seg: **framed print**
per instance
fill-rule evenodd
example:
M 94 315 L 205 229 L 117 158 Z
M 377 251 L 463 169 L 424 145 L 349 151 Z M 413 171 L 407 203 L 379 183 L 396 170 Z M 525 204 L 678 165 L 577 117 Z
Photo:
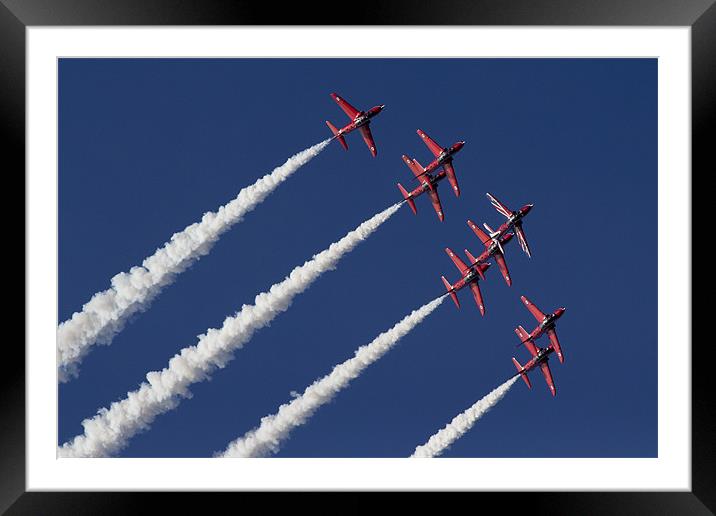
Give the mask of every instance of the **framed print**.
M 0 506 L 7 514 L 128 511 L 150 496 L 187 491 L 240 495 L 248 491 L 441 491 L 500 497 L 559 513 L 711 513 L 714 509 L 713 425 L 708 378 L 711 350 L 691 339 L 691 170 L 713 164 L 706 134 L 713 110 L 716 9 L 708 2 L 569 4 L 445 2 L 417 9 L 405 1 L 383 4 L 346 22 L 325 3 L 273 11 L 252 2 L 178 6 L 158 3 L 2 2 L 3 125 L 15 170 L 26 172 L 26 349 L 10 351 L 3 388 L 2 483 Z

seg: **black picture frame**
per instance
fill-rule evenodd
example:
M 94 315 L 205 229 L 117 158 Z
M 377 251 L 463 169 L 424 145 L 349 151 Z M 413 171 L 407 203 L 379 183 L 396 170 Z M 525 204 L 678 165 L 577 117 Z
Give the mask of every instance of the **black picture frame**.
M 691 26 L 692 116 L 692 177 L 716 171 L 710 128 L 716 118 L 716 0 L 478 0 L 367 1 L 342 8 L 334 2 L 285 3 L 233 0 L 176 1 L 172 0 L 0 0 L 0 121 L 5 177 L 24 178 L 25 162 L 25 29 L 30 26 L 101 25 L 345 25 L 348 14 L 354 25 L 486 25 Z M 716 425 L 714 421 L 714 395 L 709 381 L 713 362 L 713 343 L 703 339 L 692 344 L 692 492 L 464 493 L 508 507 L 552 514 L 716 514 Z M 28 514 L 126 514 L 140 510 L 150 501 L 161 503 L 168 512 L 174 506 L 184 512 L 195 506 L 203 512 L 214 506 L 185 493 L 93 493 L 25 492 L 25 352 L 14 340 L 8 339 L 3 343 L 6 366 L 0 380 L 0 513 L 11 515 Z M 248 493 L 213 493 L 229 502 L 238 495 L 245 502 Z M 5 192 L 14 191 L 5 180 Z

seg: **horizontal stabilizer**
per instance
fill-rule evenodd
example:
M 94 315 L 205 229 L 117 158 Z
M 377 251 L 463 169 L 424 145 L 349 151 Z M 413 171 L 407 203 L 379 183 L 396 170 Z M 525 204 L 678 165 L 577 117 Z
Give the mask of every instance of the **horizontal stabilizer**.
M 447 290 L 458 309 L 460 308 L 460 304 L 456 294 L 452 286 L 446 279 L 444 276 L 440 276 Z
M 523 372 L 523 368 L 519 362 L 513 357 L 512 360 L 518 372 L 528 387 L 529 388 L 531 389 L 531 383 L 529 379 L 529 378 L 525 372 Z
M 326 120 L 326 123 L 333 133 L 334 134 L 334 138 L 337 139 L 345 150 L 349 150 L 347 144 L 343 135 L 339 133 L 338 129 L 330 122 Z
M 397 185 L 403 196 L 412 210 L 414 214 L 417 214 L 417 209 L 414 201 L 410 195 L 400 183 L 397 184 Z

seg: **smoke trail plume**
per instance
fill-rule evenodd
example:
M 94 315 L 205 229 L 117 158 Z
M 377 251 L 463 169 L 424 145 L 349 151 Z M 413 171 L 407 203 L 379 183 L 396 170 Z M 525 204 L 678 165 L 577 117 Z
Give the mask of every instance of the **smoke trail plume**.
M 290 157 L 286 162 L 241 191 L 234 199 L 214 212 L 206 212 L 200 222 L 189 225 L 182 231 L 174 234 L 169 241 L 152 255 L 144 259 L 141 265 L 113 276 L 110 289 L 95 294 L 82 308 L 81 312 L 75 312 L 70 319 L 60 324 L 57 333 L 57 347 L 58 373 L 60 381 L 64 382 L 78 375 L 78 365 L 94 344 L 110 344 L 114 336 L 121 331 L 124 325 L 133 314 L 146 310 L 153 299 L 182 272 L 203 255 L 208 254 L 211 248 L 221 235 L 241 220 L 245 214 L 251 211 L 291 175 L 317 155 L 327 146 L 330 140 L 326 140 Z
M 225 319 L 221 329 L 210 329 L 200 337 L 197 344 L 183 349 L 169 361 L 169 365 L 161 371 L 151 371 L 146 376 L 147 382 L 143 382 L 137 390 L 128 393 L 125 399 L 112 403 L 109 409 L 103 407 L 94 418 L 83 420 L 84 434 L 60 446 L 59 457 L 99 457 L 113 455 L 125 446 L 130 438 L 138 432 L 147 429 L 155 417 L 176 407 L 182 397 L 190 397 L 189 385 L 207 379 L 212 372 L 225 366 L 233 357 L 233 352 L 249 341 L 255 331 L 267 325 L 279 314 L 289 308 L 294 297 L 307 289 L 322 273 L 334 269 L 342 257 L 367 238 L 395 213 L 401 205 L 401 201 L 372 217 L 302 265 L 297 267 L 282 281 L 274 285 L 267 291 L 257 295 L 253 305 L 243 305 L 239 313 Z
M 435 434 L 423 445 L 416 447 L 412 457 L 425 458 L 434 457 L 440 455 L 454 442 L 472 428 L 476 421 L 480 418 L 502 399 L 507 392 L 519 377 L 515 376 L 496 388 L 465 411 L 457 416 L 447 425 Z
M 280 406 L 276 414 L 262 418 L 260 426 L 238 439 L 230 443 L 225 451 L 217 456 L 226 457 L 256 457 L 265 456 L 278 451 L 281 442 L 288 438 L 291 430 L 307 421 L 317 409 L 332 399 L 338 392 L 344 388 L 366 368 L 379 359 L 395 345 L 404 336 L 419 324 L 443 302 L 445 296 L 441 296 L 411 313 L 390 329 L 382 333 L 370 343 L 357 349 L 354 357 L 334 367 L 331 373 L 316 381 L 304 390 L 302 395 L 285 404 Z

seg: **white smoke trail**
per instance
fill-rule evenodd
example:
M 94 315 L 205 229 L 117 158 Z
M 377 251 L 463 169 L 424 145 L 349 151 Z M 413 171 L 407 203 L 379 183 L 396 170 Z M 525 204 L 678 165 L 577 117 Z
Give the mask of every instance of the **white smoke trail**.
M 507 392 L 520 376 L 515 376 L 496 388 L 465 411 L 457 416 L 447 425 L 435 434 L 423 445 L 417 447 L 411 457 L 418 458 L 425 458 L 434 457 L 440 455 L 454 442 L 472 428 L 476 421 L 480 418 L 502 399 Z
M 112 403 L 109 409 L 103 407 L 94 418 L 83 420 L 84 433 L 61 446 L 58 454 L 62 457 L 99 457 L 112 455 L 124 447 L 132 436 L 141 430 L 147 429 L 155 417 L 176 407 L 182 397 L 190 397 L 189 385 L 207 379 L 214 370 L 224 367 L 233 357 L 233 352 L 248 342 L 256 330 L 268 325 L 277 315 L 289 308 L 294 297 L 307 289 L 322 273 L 334 269 L 342 257 L 367 238 L 395 213 L 404 201 L 400 201 L 369 219 L 305 263 L 297 267 L 281 282 L 273 285 L 268 291 L 257 295 L 253 305 L 243 305 L 239 313 L 225 319 L 221 329 L 210 329 L 200 337 L 197 344 L 183 349 L 169 361 L 169 365 L 161 371 L 151 371 L 146 376 L 147 382 L 143 382 L 137 390 L 128 393 L 125 399 Z
M 338 392 L 344 388 L 366 368 L 379 359 L 395 345 L 404 336 L 420 323 L 441 304 L 446 296 L 441 296 L 411 313 L 390 329 L 382 333 L 370 343 L 357 349 L 354 357 L 334 367 L 331 373 L 316 381 L 304 390 L 302 395 L 279 407 L 278 413 L 262 418 L 259 427 L 249 432 L 242 437 L 230 443 L 225 451 L 217 456 L 224 457 L 258 457 L 277 452 L 282 441 L 286 439 L 294 428 L 305 423 L 317 409 L 332 399 Z
M 94 344 L 110 344 L 114 336 L 121 331 L 124 325 L 133 314 L 146 310 L 153 299 L 182 272 L 203 255 L 208 254 L 211 248 L 221 235 L 241 220 L 245 214 L 251 211 L 291 175 L 317 155 L 327 146 L 330 140 L 326 140 L 290 157 L 286 162 L 241 191 L 234 199 L 214 212 L 205 213 L 200 222 L 189 225 L 182 231 L 174 234 L 169 241 L 152 255 L 144 259 L 141 266 L 132 267 L 129 272 L 122 272 L 111 278 L 111 288 L 95 294 L 82 308 L 81 312 L 75 312 L 70 319 L 60 324 L 57 333 L 57 354 L 59 379 L 62 383 L 78 375 L 78 365 Z

